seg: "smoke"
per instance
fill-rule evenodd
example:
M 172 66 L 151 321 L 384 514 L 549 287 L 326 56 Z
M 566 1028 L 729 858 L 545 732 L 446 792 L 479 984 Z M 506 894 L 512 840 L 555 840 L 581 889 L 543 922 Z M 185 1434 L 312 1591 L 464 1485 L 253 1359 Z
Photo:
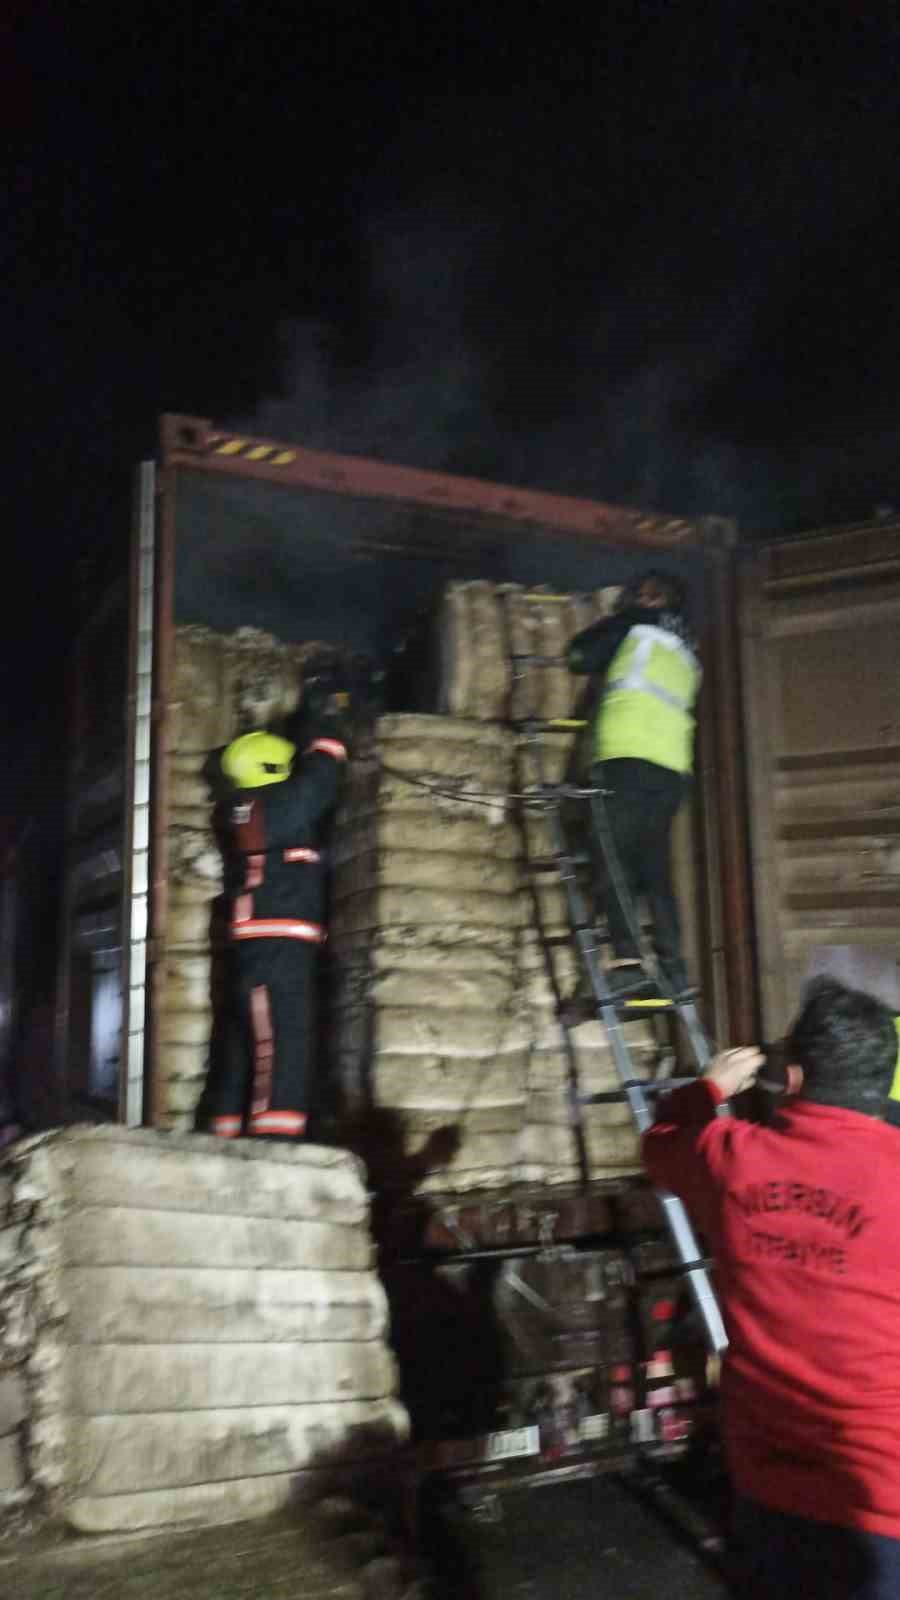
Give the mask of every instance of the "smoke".
M 437 200 L 428 210 L 378 210 L 365 218 L 359 248 L 366 267 L 365 304 L 368 320 L 364 359 L 349 367 L 335 326 L 320 320 L 285 320 L 278 329 L 283 354 L 281 394 L 264 398 L 251 418 L 240 418 L 237 425 L 272 436 L 296 439 L 313 448 L 329 449 L 434 469 L 448 466 L 463 440 L 496 434 L 486 383 L 488 362 L 467 331 L 467 298 L 482 274 L 492 227 L 488 220 Z
M 539 117 L 529 139 L 484 140 L 489 108 L 481 106 L 468 133 L 460 107 L 446 126 L 433 111 L 430 145 L 395 144 L 361 183 L 356 235 L 357 303 L 316 319 L 286 319 L 281 326 L 282 382 L 240 427 L 318 447 L 685 515 L 735 516 L 746 533 L 778 531 L 868 512 L 877 499 L 897 499 L 900 487 L 871 479 L 873 434 L 885 440 L 885 418 L 895 412 L 897 383 L 865 373 L 875 416 L 865 429 L 854 419 L 850 391 L 866 367 L 866 354 L 843 329 L 843 354 L 831 325 L 840 300 L 846 240 L 836 236 L 831 201 L 839 197 L 843 235 L 860 238 L 872 223 L 873 187 L 856 183 L 824 103 L 788 82 L 748 95 L 742 122 L 712 96 L 700 124 L 690 103 L 666 108 L 630 142 L 621 121 L 566 155 L 564 134 L 554 127 L 555 148 L 544 149 Z M 828 389 L 829 361 L 847 382 L 839 404 Z M 858 434 L 858 467 L 846 466 Z M 877 351 L 878 325 L 867 335 Z

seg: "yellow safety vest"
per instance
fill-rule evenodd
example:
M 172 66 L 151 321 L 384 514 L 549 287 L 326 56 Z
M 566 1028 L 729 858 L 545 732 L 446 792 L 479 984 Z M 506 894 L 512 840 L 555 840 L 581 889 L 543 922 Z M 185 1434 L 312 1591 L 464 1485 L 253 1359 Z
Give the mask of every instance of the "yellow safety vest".
M 692 768 L 694 719 L 692 712 L 701 681 L 701 668 L 694 653 L 677 634 L 651 624 L 632 625 L 608 668 L 605 692 L 599 706 L 594 732 L 596 760 L 641 759 L 685 774 Z

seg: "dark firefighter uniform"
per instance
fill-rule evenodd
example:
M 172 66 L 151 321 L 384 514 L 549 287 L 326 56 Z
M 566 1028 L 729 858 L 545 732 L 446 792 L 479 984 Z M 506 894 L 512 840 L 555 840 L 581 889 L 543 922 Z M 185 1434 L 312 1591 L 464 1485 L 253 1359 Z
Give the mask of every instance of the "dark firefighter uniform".
M 253 1136 L 300 1137 L 306 1132 L 314 1053 L 317 950 L 324 941 L 324 865 L 318 842 L 321 825 L 335 804 L 347 751 L 343 741 L 326 733 L 311 739 L 297 758 L 293 743 L 260 731 L 236 740 L 223 755 L 223 769 L 237 786 L 228 817 L 231 846 L 229 893 L 232 995 L 226 1049 L 219 1080 L 211 1094 L 211 1130 L 222 1137 Z

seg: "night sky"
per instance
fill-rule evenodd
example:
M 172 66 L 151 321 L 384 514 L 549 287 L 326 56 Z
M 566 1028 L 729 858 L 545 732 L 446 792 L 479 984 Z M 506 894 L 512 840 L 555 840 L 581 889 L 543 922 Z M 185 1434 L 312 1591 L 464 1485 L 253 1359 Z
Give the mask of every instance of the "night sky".
M 131 467 L 154 447 L 156 415 L 165 409 L 199 414 L 307 443 L 671 511 L 736 515 L 747 537 L 860 518 L 900 501 L 900 268 L 897 227 L 899 14 L 896 6 L 630 3 L 585 8 L 533 5 L 235 3 L 54 7 L 10 6 L 0 49 L 9 225 L 4 230 L 6 422 L 3 441 L 8 560 L 3 606 L 6 736 L 45 781 L 83 561 L 104 560 L 127 544 Z

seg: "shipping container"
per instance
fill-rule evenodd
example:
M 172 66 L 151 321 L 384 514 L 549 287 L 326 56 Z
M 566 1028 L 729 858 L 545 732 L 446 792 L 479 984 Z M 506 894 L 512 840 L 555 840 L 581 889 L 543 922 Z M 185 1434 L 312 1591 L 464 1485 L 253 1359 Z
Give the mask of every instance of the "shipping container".
M 310 641 L 330 644 L 384 666 L 389 712 L 436 712 L 434 630 L 439 599 L 449 584 L 479 581 L 578 596 L 614 587 L 653 566 L 684 578 L 701 641 L 704 669 L 695 784 L 675 830 L 674 849 L 688 960 L 703 988 L 706 1024 L 723 1041 L 755 1033 L 756 988 L 742 737 L 733 526 L 714 517 L 694 521 L 319 452 L 235 433 L 198 418 L 165 417 L 159 459 L 138 469 L 130 568 L 86 618 L 76 646 L 59 1007 L 59 1078 L 68 1115 L 106 1117 L 163 1128 L 192 1128 L 215 1002 L 216 880 L 187 895 L 179 850 L 210 810 L 203 760 L 235 733 L 222 708 L 237 694 L 248 713 L 264 720 Z M 587 1194 L 574 1182 L 442 1193 L 436 1177 L 427 1193 L 384 1191 L 372 1163 L 376 1226 L 415 1431 L 443 1467 L 511 1463 L 514 1470 L 590 1470 L 631 1447 L 634 1410 L 645 1432 L 672 1440 L 693 1426 L 693 1411 L 663 1399 L 700 1390 L 689 1372 L 668 1379 L 667 1327 L 657 1313 L 674 1305 L 669 1279 L 648 1280 L 640 1251 L 660 1246 L 660 1215 L 639 1177 L 600 1180 Z M 182 1022 L 173 1037 L 169 1008 L 176 991 Z M 487 1144 L 496 1126 L 490 1106 L 481 1116 Z M 569 1137 L 564 1123 L 550 1128 L 561 1149 Z
M 216 985 L 203 950 L 217 941 L 215 888 L 186 899 L 179 845 L 209 808 L 202 758 L 234 734 L 222 707 L 238 690 L 247 711 L 265 720 L 309 642 L 327 643 L 383 666 L 389 712 L 435 712 L 435 610 L 448 584 L 485 581 L 578 596 L 618 585 L 656 565 L 685 579 L 704 657 L 695 784 L 675 830 L 674 850 L 689 962 L 702 987 L 705 1025 L 721 1043 L 780 1035 L 804 976 L 839 946 L 896 960 L 900 922 L 900 736 L 893 700 L 900 657 L 900 527 L 885 524 L 739 548 L 733 525 L 717 517 L 689 520 L 326 453 L 237 433 L 199 418 L 164 417 L 159 458 L 138 469 L 130 569 L 84 620 L 75 661 L 59 1011 L 59 1083 L 68 1113 L 165 1128 L 191 1128 Z M 639 1179 L 453 1192 L 400 1193 L 390 1151 L 381 1170 L 371 1165 L 376 1226 L 407 1398 L 431 1464 L 462 1473 L 578 1472 L 618 1461 L 640 1436 L 674 1448 L 702 1423 L 706 1391 L 702 1349 L 684 1337 L 677 1270 L 652 1194 Z M 197 1033 L 172 1036 L 166 1021 L 174 987 Z M 185 756 L 186 711 L 196 718 Z M 478 1127 L 494 1130 L 490 1105 Z
M 167 415 L 162 421 L 160 460 L 143 464 L 137 475 L 130 575 L 111 587 L 81 628 L 76 647 L 59 1010 L 60 1075 L 70 1100 L 135 1125 L 188 1126 L 189 1114 L 168 1100 L 155 1015 L 164 975 L 170 900 L 169 821 L 173 811 L 171 752 L 178 709 L 173 680 L 176 630 L 196 626 L 222 635 L 249 628 L 264 630 L 288 646 L 319 640 L 390 662 L 415 633 L 449 580 L 485 579 L 578 592 L 621 583 L 646 566 L 662 565 L 686 579 L 701 637 L 705 671 L 693 802 L 679 821 L 674 849 L 690 959 L 705 990 L 708 1022 L 717 1038 L 747 1036 L 754 1029 L 755 989 L 734 609 L 734 529 L 720 518 L 688 520 L 321 452 L 237 434 L 201 419 Z M 423 687 L 407 674 L 390 709 L 422 710 Z
M 752 547 L 742 554 L 740 580 L 745 726 L 761 1016 L 766 1038 L 782 1036 L 806 976 L 827 965 L 891 997 L 883 970 L 897 967 L 900 942 L 900 523 L 892 520 L 818 532 Z

